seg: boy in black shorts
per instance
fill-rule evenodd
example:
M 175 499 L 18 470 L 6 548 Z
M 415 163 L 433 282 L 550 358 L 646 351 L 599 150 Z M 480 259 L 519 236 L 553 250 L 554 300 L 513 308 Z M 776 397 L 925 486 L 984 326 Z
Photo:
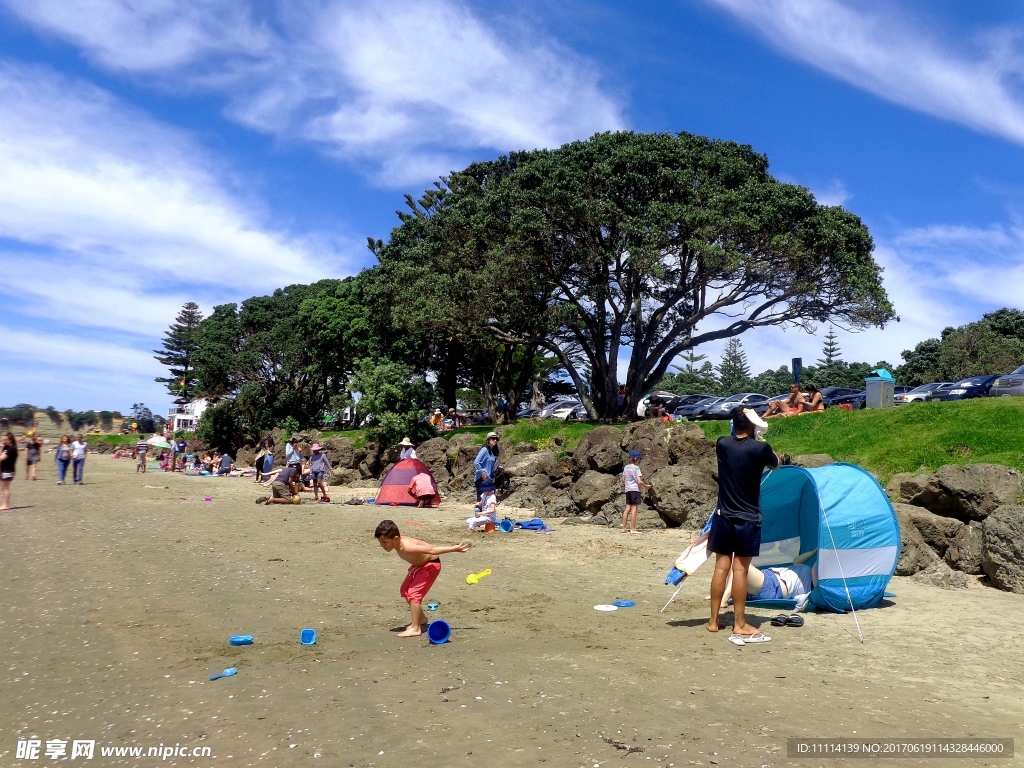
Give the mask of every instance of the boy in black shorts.
M 761 533 L 760 486 L 764 468 L 778 468 L 780 459 L 767 443 L 755 440 L 755 428 L 742 407 L 738 405 L 730 414 L 734 430 L 732 435 L 719 438 L 716 444 L 719 488 L 718 504 L 714 513 L 708 541 L 708 551 L 716 554 L 715 570 L 711 586 L 711 617 L 707 629 L 712 632 L 719 631 L 718 618 L 730 570 L 733 574 L 732 592 L 734 612 L 733 634 L 750 637 L 758 630 L 745 622 L 745 604 L 747 593 L 747 575 L 751 560 L 759 554 Z
M 623 469 L 622 476 L 626 500 L 625 508 L 623 513 L 622 532 L 636 533 L 636 523 L 638 507 L 642 500 L 641 488 L 645 489 L 651 487 L 642 481 L 642 473 L 637 463 L 643 458 L 638 450 L 632 450 L 629 454 L 629 461 Z M 627 519 L 631 516 L 631 529 L 627 529 Z

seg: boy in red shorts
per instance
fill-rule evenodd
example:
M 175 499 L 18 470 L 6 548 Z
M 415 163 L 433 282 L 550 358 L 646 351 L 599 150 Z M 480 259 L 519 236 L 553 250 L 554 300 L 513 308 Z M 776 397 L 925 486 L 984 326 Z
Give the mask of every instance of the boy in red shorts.
M 412 637 L 421 635 L 426 622 L 421 605 L 427 593 L 440 573 L 441 567 L 439 555 L 456 552 L 467 552 L 470 546 L 466 541 L 452 547 L 435 547 L 421 540 L 401 535 L 397 526 L 392 520 L 383 520 L 377 527 L 374 534 L 380 545 L 387 552 L 394 551 L 404 560 L 410 564 L 407 575 L 400 588 L 400 594 L 409 603 L 411 612 L 411 623 L 398 637 Z

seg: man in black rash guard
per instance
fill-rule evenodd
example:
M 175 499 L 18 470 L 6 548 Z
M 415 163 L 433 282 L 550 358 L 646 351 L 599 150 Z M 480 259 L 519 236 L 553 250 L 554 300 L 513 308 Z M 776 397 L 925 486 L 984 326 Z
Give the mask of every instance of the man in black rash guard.
M 733 576 L 734 635 L 749 636 L 758 630 L 745 622 L 745 604 L 747 593 L 747 575 L 751 560 L 759 554 L 761 531 L 760 486 L 764 468 L 777 468 L 781 461 L 770 445 L 755 438 L 755 428 L 740 405 L 730 413 L 734 430 L 733 435 L 720 437 L 716 444 L 718 464 L 719 495 L 708 540 L 708 550 L 717 556 L 711 587 L 711 617 L 707 629 L 713 633 L 719 630 L 718 617 L 730 570 Z

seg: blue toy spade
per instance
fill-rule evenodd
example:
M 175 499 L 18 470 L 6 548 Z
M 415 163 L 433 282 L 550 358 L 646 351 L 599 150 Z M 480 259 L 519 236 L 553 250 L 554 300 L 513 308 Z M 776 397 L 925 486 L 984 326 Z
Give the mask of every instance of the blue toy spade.
M 215 680 L 219 679 L 223 677 L 228 677 L 233 676 L 237 674 L 237 670 L 235 667 L 231 667 L 224 670 L 222 673 L 209 676 L 209 680 Z

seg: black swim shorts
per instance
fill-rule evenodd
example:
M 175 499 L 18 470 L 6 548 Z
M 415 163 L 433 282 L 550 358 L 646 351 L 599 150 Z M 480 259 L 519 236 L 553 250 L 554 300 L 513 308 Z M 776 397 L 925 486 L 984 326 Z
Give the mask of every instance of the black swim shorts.
M 734 555 L 738 557 L 756 557 L 759 553 L 761 537 L 761 524 L 722 516 L 717 509 L 713 515 L 708 542 L 708 551 L 718 554 Z

